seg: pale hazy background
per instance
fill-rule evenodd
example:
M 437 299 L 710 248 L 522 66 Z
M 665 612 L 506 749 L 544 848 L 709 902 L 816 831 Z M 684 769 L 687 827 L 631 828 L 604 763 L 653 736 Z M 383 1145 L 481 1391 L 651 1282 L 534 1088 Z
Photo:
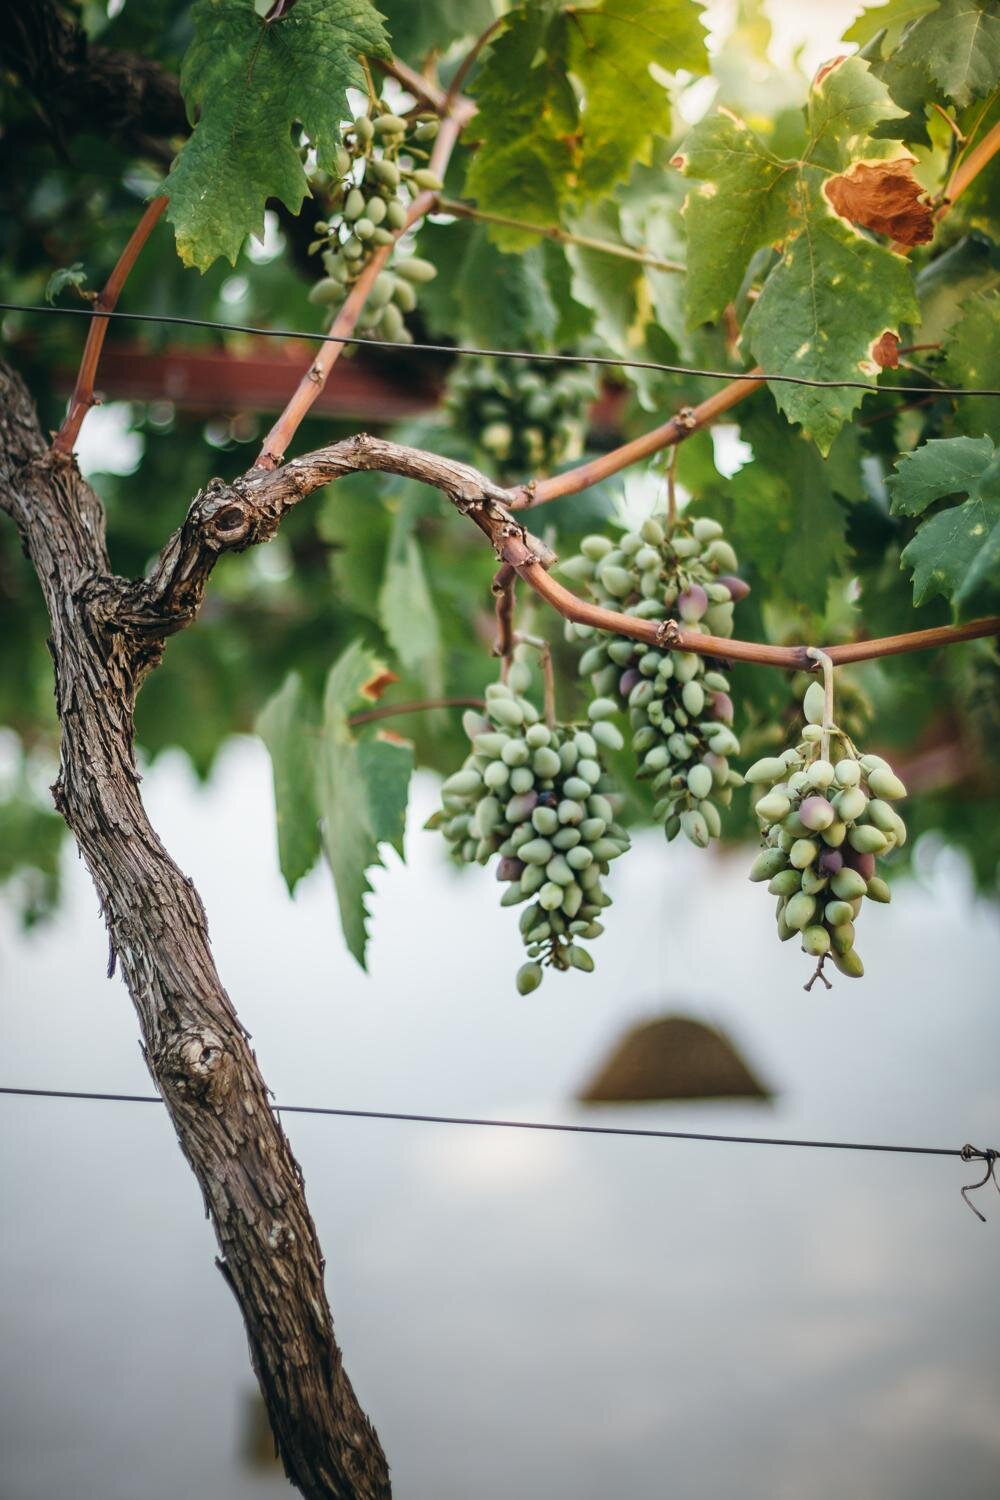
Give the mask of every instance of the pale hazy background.
M 327 1256 L 329 1291 L 349 1370 L 391 1456 L 399 1500 L 635 1497 L 840 1500 L 845 1492 L 888 1500 L 987 1500 L 1000 1480 L 997 1265 L 1000 1197 L 979 1195 L 990 1223 L 979 1225 L 958 1195 L 977 1172 L 957 1161 L 506 1132 L 285 1116 Z M 633 1122 L 670 1128 L 952 1144 L 1000 1138 L 997 1001 L 1000 941 L 993 913 L 976 905 L 959 862 L 925 854 L 926 877 L 864 915 L 865 981 L 805 996 L 802 954 L 775 941 L 769 897 L 745 881 L 745 859 L 665 847 L 652 831 L 622 865 L 595 976 L 553 976 L 528 1000 L 515 996 L 516 915 L 499 912 L 490 876 L 455 877 L 420 824 L 434 803 L 434 781 L 421 777 L 410 822 L 409 863 L 379 874 L 370 977 L 344 951 L 327 874 L 319 871 L 290 904 L 277 877 L 268 765 L 262 746 L 240 739 L 224 753 L 209 788 L 198 788 L 180 757 L 162 759 L 145 783 L 153 819 L 207 901 L 216 956 L 279 1101 L 410 1111 Z M 0 1488 L 5 1500 L 160 1500 L 280 1495 L 287 1488 L 241 1467 L 237 1452 L 251 1380 L 238 1312 L 213 1265 L 214 1243 L 194 1182 L 159 1107 L 1 1099 L 3 1371 Z M 27 940 L 0 926 L 0 1082 L 150 1093 L 123 986 L 103 979 L 106 943 L 86 873 L 71 855 L 66 905 L 52 930 Z M 679 1006 L 724 1028 L 779 1096 L 773 1105 L 679 1105 L 604 1111 L 575 1108 L 570 1098 L 626 1023 Z

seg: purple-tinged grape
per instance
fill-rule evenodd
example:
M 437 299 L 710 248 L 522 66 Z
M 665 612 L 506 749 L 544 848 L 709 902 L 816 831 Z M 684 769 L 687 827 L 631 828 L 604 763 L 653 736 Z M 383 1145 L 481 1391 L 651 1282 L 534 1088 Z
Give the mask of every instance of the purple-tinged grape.
M 844 857 L 839 849 L 825 847 L 820 853 L 817 863 L 817 870 L 820 875 L 828 877 L 834 875 L 843 867 Z
M 697 583 L 693 583 L 678 596 L 677 605 L 680 618 L 687 623 L 695 623 L 703 617 L 709 605 L 708 595 L 703 587 Z
M 716 691 L 710 694 L 708 700 L 712 718 L 727 725 L 731 725 L 734 717 L 734 706 L 731 698 L 727 692 Z
M 872 853 L 859 851 L 850 846 L 844 848 L 845 865 L 857 872 L 866 882 L 875 874 L 875 857 Z
M 834 809 L 827 799 L 818 795 L 812 795 L 803 800 L 798 810 L 798 816 L 805 827 L 813 831 L 820 831 L 832 825 L 835 820 L 835 814 Z
M 725 574 L 718 577 L 717 581 L 728 589 L 734 603 L 741 602 L 751 591 L 751 587 L 746 581 L 734 574 Z
M 510 882 L 520 880 L 525 868 L 524 862 L 515 857 L 502 857 L 497 864 L 496 879 L 501 882 Z

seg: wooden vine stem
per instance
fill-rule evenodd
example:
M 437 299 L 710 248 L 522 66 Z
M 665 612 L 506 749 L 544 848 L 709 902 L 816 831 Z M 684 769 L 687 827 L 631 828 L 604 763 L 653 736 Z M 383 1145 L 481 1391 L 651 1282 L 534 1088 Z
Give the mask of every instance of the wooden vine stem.
M 778 646 L 721 637 L 685 630 L 675 621 L 645 620 L 584 601 L 551 577 L 541 564 L 530 558 L 515 562 L 512 554 L 509 559 L 520 577 L 566 619 L 663 648 L 793 670 L 813 669 L 809 646 Z M 876 659 L 1000 634 L 1000 617 L 990 617 L 961 625 L 936 627 L 887 637 L 827 646 L 822 651 L 834 665 Z
M 167 206 L 167 196 L 159 196 L 150 202 L 122 252 L 105 286 L 94 301 L 95 316 L 91 321 L 69 409 L 52 445 L 57 452 L 68 453 L 73 451 L 83 421 L 88 411 L 96 402 L 94 391 L 97 369 L 110 319 L 99 315 L 115 308 L 123 286 L 150 234 Z

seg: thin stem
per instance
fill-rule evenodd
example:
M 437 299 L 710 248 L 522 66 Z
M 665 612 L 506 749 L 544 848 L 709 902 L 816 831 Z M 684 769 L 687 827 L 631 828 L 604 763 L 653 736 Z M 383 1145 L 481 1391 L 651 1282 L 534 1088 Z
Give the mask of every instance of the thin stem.
M 765 383 L 762 379 L 745 377 L 726 386 L 695 407 L 686 407 L 664 424 L 608 453 L 559 474 L 510 490 L 508 503 L 511 510 L 530 508 L 564 496 L 577 493 L 633 464 L 683 440 L 715 420 Z
M 834 665 L 829 655 L 825 652 L 816 648 L 807 648 L 807 655 L 822 668 L 824 679 L 824 701 L 821 744 L 821 758 L 829 761 L 830 739 L 834 716 Z
M 386 718 L 449 708 L 473 708 L 482 710 L 485 706 L 483 698 L 471 697 L 446 697 L 423 700 L 417 700 L 381 706 L 353 714 L 347 719 L 351 728 Z
M 538 651 L 544 686 L 544 715 L 546 724 L 550 729 L 555 728 L 557 722 L 556 707 L 556 696 L 554 668 L 550 644 L 547 639 L 530 634 L 519 632 L 514 637 L 515 643 L 528 645 Z
M 944 121 L 952 132 L 954 140 L 960 146 L 965 144 L 966 138 L 962 133 L 957 123 L 940 104 L 932 101 L 931 106 Z
M 1000 150 L 1000 122 L 997 122 L 974 148 L 957 165 L 946 187 L 938 213 L 939 220 L 945 216 L 953 205 L 974 179 Z
M 373 58 L 372 62 L 383 73 L 394 78 L 412 95 L 438 114 L 445 114 L 449 110 L 447 93 L 436 83 L 405 63 L 395 58 L 387 59 Z
M 483 49 L 505 22 L 506 16 L 500 16 L 489 25 L 474 42 L 460 64 L 448 89 L 447 102 L 449 106 L 458 98 L 469 72 Z
M 255 465 L 259 469 L 275 469 L 282 460 L 299 426 L 322 391 L 331 372 L 345 347 L 342 343 L 324 342 L 285 408 L 267 435 Z M 410 204 L 405 226 L 394 235 L 394 244 L 379 247 L 356 280 L 329 332 L 337 338 L 347 338 L 354 332 L 376 278 L 394 249 L 395 242 L 433 207 L 437 194 L 422 191 Z M 430 169 L 442 179 L 457 140 L 475 107 L 462 105 L 443 119 L 430 158 Z
M 677 517 L 676 480 L 677 445 L 675 444 L 670 451 L 666 466 L 667 498 L 667 514 L 669 526 L 672 530 L 676 523 Z
M 510 564 L 504 563 L 494 577 L 492 588 L 496 601 L 495 609 L 497 625 L 497 639 L 493 654 L 507 660 L 512 654 L 514 641 L 513 628 L 514 597 L 517 574 Z
M 471 204 L 441 197 L 437 206 L 439 212 L 521 230 L 563 244 L 574 244 L 603 253 L 637 262 L 647 266 L 667 272 L 683 273 L 686 268 L 683 263 L 662 258 L 629 246 L 572 232 L 555 225 L 546 225 L 485 211 Z
M 167 196 L 159 196 L 149 203 L 120 256 L 104 288 L 93 303 L 94 316 L 91 322 L 68 412 L 52 444 L 55 451 L 71 454 L 77 440 L 82 423 L 88 411 L 96 402 L 94 391 L 97 370 L 110 319 L 99 315 L 114 309 L 126 280 L 151 232 L 167 205 Z

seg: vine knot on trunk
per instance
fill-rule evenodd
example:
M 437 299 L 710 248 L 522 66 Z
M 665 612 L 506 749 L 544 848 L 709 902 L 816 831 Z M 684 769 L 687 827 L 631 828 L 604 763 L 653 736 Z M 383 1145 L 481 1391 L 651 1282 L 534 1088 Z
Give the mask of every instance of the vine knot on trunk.
M 156 1073 L 179 1097 L 220 1108 L 236 1083 L 238 1071 L 236 1061 L 217 1032 L 206 1026 L 186 1030 L 173 1037 L 164 1055 L 157 1062 Z

